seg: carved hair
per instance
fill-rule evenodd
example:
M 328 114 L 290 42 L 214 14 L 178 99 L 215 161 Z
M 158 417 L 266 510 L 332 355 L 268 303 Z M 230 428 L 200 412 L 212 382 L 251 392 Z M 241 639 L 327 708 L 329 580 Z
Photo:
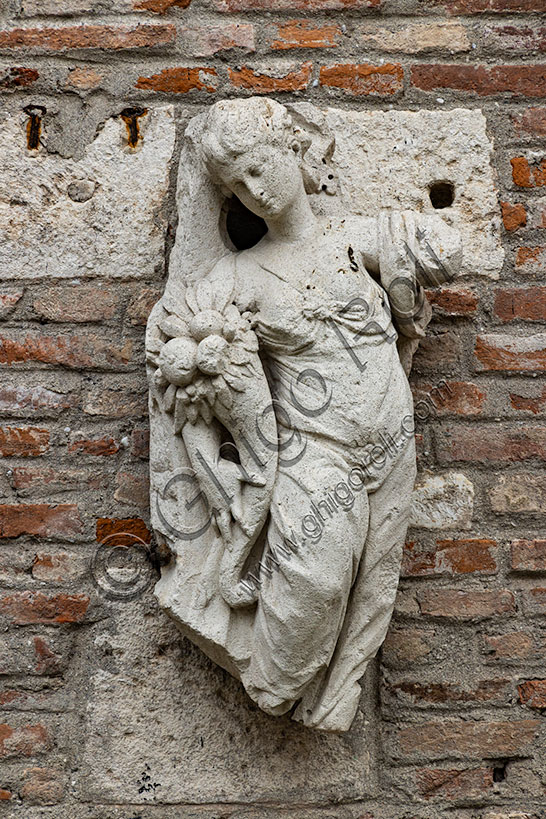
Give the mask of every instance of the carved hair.
M 211 176 L 216 182 L 220 183 L 218 169 L 231 163 L 239 155 L 261 143 L 293 151 L 300 165 L 306 193 L 315 193 L 319 184 L 315 174 L 305 161 L 304 156 L 311 143 L 309 137 L 295 124 L 286 108 L 273 100 L 253 97 L 245 100 L 227 100 L 216 103 L 209 109 L 204 125 L 201 143 L 204 161 Z

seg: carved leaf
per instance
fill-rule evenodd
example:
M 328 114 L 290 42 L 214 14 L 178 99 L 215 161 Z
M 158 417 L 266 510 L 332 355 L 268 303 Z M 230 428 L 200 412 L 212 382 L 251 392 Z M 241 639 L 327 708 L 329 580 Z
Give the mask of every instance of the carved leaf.
M 196 315 L 199 311 L 199 305 L 198 305 L 195 292 L 192 286 L 188 286 L 186 290 L 185 295 L 186 301 L 192 312 Z
M 256 336 L 253 332 L 249 332 L 244 335 L 242 341 L 243 345 L 245 349 L 251 352 L 257 352 L 259 348 L 258 340 Z
M 230 371 L 227 367 L 223 374 L 225 380 L 230 387 L 237 392 L 241 392 L 245 390 L 245 386 L 242 381 L 238 373 L 234 371 Z
M 185 409 L 185 414 L 189 423 L 194 424 L 196 423 L 199 414 L 198 407 L 194 404 L 189 404 Z M 182 428 L 184 421 L 177 430 L 177 424 L 175 419 L 175 430 L 178 431 Z
M 171 383 L 167 389 L 165 393 L 164 400 L 164 407 L 167 412 L 173 412 L 174 408 L 177 391 L 177 387 Z
M 189 335 L 189 326 L 182 320 L 175 316 L 169 316 L 161 321 L 159 325 L 160 329 L 168 336 L 172 338 L 182 336 Z
M 181 400 L 177 395 L 174 416 L 174 425 L 175 433 L 179 433 L 187 420 L 189 420 L 192 424 L 196 420 L 197 412 L 194 407 L 186 406 L 183 400 Z M 192 421 L 192 415 L 194 416 Z
M 196 299 L 200 310 L 208 310 L 213 309 L 213 291 L 210 282 L 203 280 L 197 284 Z
M 197 403 L 198 410 L 206 424 L 210 424 L 213 418 L 213 414 L 211 408 L 207 402 L 203 400 L 199 400 Z
M 213 305 L 215 309 L 224 314 L 229 318 L 228 311 L 228 306 L 232 295 L 234 284 L 234 278 L 230 275 L 226 275 L 216 282 L 214 286 L 213 301 Z
M 218 376 L 213 382 L 215 387 L 217 400 L 227 409 L 231 408 L 233 404 L 233 398 L 230 390 L 226 383 L 225 379 L 221 376 Z
M 230 361 L 234 364 L 245 364 L 250 363 L 251 358 L 247 350 L 242 346 L 237 344 L 233 344 L 230 349 Z
M 163 345 L 163 343 L 160 339 L 150 336 L 147 341 L 147 348 L 148 352 L 153 353 L 159 353 Z

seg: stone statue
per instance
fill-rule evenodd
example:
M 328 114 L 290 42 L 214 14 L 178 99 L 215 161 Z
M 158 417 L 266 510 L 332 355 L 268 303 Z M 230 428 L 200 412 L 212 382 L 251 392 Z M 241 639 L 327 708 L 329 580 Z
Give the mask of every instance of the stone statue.
M 416 469 L 411 394 L 405 372 L 431 314 L 422 288 L 453 278 L 461 263 L 460 234 L 435 214 L 385 208 L 372 217 L 344 211 L 325 217 L 312 201 L 337 196 L 331 170 L 336 137 L 322 134 L 315 122 L 267 98 L 219 102 L 190 123 L 180 164 L 178 200 L 180 221 L 166 289 L 147 322 L 147 354 L 150 388 L 152 521 L 158 539 L 172 554 L 156 587 L 157 599 L 189 639 L 240 681 L 255 704 L 271 715 L 289 714 L 306 725 L 333 732 L 350 729 L 361 691 L 358 681 L 385 637 L 394 603 Z M 226 213 L 233 202 L 263 227 L 263 236 L 252 246 L 237 250 L 226 228 Z

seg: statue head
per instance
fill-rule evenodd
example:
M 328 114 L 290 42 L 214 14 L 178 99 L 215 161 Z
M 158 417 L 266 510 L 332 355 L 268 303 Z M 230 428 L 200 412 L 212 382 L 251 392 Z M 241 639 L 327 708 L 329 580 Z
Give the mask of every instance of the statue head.
M 301 130 L 295 126 L 287 109 L 273 100 L 255 97 L 250 99 L 221 101 L 212 106 L 206 117 L 202 139 L 203 157 L 212 178 L 223 187 L 236 194 L 246 207 L 264 219 L 275 217 L 293 202 L 294 198 L 316 188 L 304 162 L 304 155 L 310 143 Z

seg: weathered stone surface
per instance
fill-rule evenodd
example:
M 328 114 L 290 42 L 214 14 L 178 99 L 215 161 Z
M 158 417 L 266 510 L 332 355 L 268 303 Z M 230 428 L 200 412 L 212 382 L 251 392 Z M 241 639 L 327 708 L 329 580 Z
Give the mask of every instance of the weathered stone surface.
M 293 109 L 307 115 L 321 127 L 328 126 L 335 135 L 335 148 L 332 158 L 332 168 L 348 208 L 367 215 L 375 215 L 380 208 L 412 209 L 424 213 L 438 213 L 446 223 L 458 229 L 462 237 L 463 255 L 462 273 L 469 273 L 497 278 L 504 258 L 500 240 L 500 219 L 493 171 L 490 164 L 492 146 L 485 129 L 485 118 L 479 110 L 455 109 L 448 111 L 342 111 L 327 108 L 322 118 L 311 105 L 294 104 Z M 439 181 L 450 182 L 455 190 L 453 204 L 435 211 L 431 203 L 430 186 Z M 327 200 L 323 206 L 326 212 L 335 206 Z
M 265 801 L 319 804 L 323 800 L 357 799 L 374 792 L 375 783 L 371 773 L 373 746 L 367 733 L 371 728 L 366 693 L 350 733 L 340 736 L 311 731 L 285 717 L 277 718 L 266 715 L 246 697 L 243 687 L 182 638 L 174 625 L 163 613 L 150 611 L 151 599 L 145 598 L 116 607 L 116 633 L 106 631 L 96 640 L 96 654 L 116 658 L 110 671 L 106 664 L 93 675 L 85 728 L 86 745 L 79 783 L 79 797 L 99 803 L 160 804 L 191 802 L 251 803 Z
M 418 478 L 414 491 L 411 525 L 429 529 L 450 529 L 457 528 L 468 529 L 471 525 L 473 507 L 474 489 L 472 483 L 463 473 L 451 472 L 440 475 L 430 475 Z
M 92 143 L 88 145 L 81 160 L 65 159 L 47 152 L 47 129 L 42 133 L 40 149 L 27 152 L 25 129 L 29 118 L 25 113 L 4 111 L 0 116 L 3 158 L 0 173 L 0 279 L 23 279 L 88 276 L 141 278 L 152 277 L 161 271 L 166 220 L 163 207 L 169 180 L 169 167 L 174 144 L 175 129 L 173 111 L 170 107 L 152 109 L 138 120 L 141 136 L 136 148 L 129 147 L 126 125 L 121 118 L 109 118 Z M 78 194 L 73 186 L 86 186 L 85 196 Z

